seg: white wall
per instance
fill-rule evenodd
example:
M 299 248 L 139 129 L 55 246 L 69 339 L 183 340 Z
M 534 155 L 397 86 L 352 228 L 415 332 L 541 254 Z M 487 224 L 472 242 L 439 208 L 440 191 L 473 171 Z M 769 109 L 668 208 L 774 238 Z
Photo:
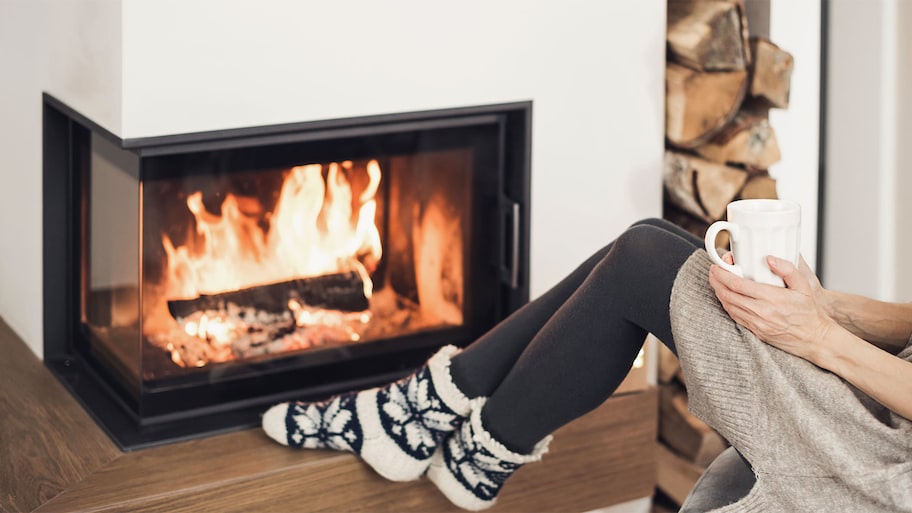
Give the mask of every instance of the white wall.
M 770 4 L 769 39 L 794 57 L 794 66 L 791 81 L 789 109 L 773 109 L 770 113 L 770 122 L 775 131 L 783 160 L 771 167 L 770 174 L 777 179 L 777 192 L 779 197 L 799 202 L 802 207 L 801 253 L 812 268 L 816 267 L 817 248 L 819 152 L 819 137 L 821 9 L 818 1 L 773 0 Z
M 909 134 L 910 100 L 908 82 L 912 75 L 912 60 L 909 53 L 910 39 L 907 28 L 912 24 L 912 10 L 904 0 L 880 0 L 872 2 L 842 0 L 830 2 L 826 160 L 824 284 L 831 288 L 891 300 L 909 300 L 912 283 L 907 266 L 912 238 L 908 200 L 912 159 Z
M 42 90 L 50 90 L 115 132 L 120 130 L 120 2 L 116 0 L 86 0 L 75 2 L 44 0 L 0 0 L 0 66 L 3 78 L 0 82 L 0 315 L 40 356 L 42 344 L 42 192 L 41 142 Z
M 665 0 L 539 2 L 469 0 L 447 5 L 416 0 L 321 2 L 231 0 L 83 1 L 64 2 L 0 0 L 30 17 L 12 23 L 0 14 L 1 55 L 16 79 L 0 84 L 0 99 L 11 89 L 20 98 L 34 97 L 34 107 L 22 108 L 3 99 L 31 129 L 12 131 L 1 139 L 0 174 L 16 176 L 7 164 L 14 157 L 29 180 L 11 206 L 0 203 L 0 227 L 4 233 L 29 232 L 14 259 L 4 261 L 0 277 L 0 313 L 39 355 L 41 342 L 40 152 L 39 111 L 41 87 L 48 89 L 113 132 L 129 138 L 258 125 L 525 100 L 533 100 L 532 225 L 532 295 L 539 294 L 637 218 L 660 215 L 664 120 Z M 42 46 L 24 48 L 22 41 L 37 41 L 49 35 L 43 21 L 66 5 L 63 31 L 92 53 L 57 38 Z M 53 53 L 68 64 L 73 55 L 95 59 L 42 81 L 43 72 L 56 67 L 37 64 Z M 112 13 L 119 13 L 121 26 L 113 28 L 106 24 Z M 93 48 L 92 42 L 110 38 L 112 48 Z M 25 229 L 12 220 L 30 219 Z
M 912 84 L 912 29 L 912 2 L 902 1 L 898 3 L 897 27 L 898 33 L 897 73 L 896 77 L 897 91 L 897 132 L 896 191 L 897 195 L 895 220 L 896 224 L 896 287 L 894 295 L 895 299 L 905 301 L 912 300 L 912 266 L 908 265 L 912 251 L 912 202 L 908 199 L 912 190 L 912 97 L 909 93 L 909 84 Z

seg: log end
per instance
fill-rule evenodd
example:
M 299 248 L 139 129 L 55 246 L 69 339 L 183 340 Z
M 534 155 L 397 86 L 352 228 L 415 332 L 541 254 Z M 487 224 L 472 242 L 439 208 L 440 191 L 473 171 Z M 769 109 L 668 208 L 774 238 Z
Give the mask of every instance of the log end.
M 670 144 L 682 148 L 693 148 L 709 140 L 724 128 L 737 113 L 748 87 L 746 71 L 716 72 L 699 72 L 670 62 L 666 68 L 666 136 Z

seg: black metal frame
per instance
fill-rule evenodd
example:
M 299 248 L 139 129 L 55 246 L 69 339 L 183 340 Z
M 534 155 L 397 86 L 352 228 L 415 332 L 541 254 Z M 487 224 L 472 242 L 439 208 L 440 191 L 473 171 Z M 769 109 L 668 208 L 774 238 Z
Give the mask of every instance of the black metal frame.
M 820 74 L 818 78 L 820 91 L 819 100 L 818 155 L 817 225 L 816 256 L 815 268 L 817 276 L 825 281 L 824 254 L 825 250 L 826 204 L 826 189 L 827 179 L 826 166 L 827 114 L 828 92 L 827 80 L 829 67 L 829 54 L 828 49 L 830 0 L 821 0 L 820 39 Z
M 137 139 L 121 139 L 47 93 L 43 97 L 44 151 L 43 202 L 45 363 L 86 408 L 122 449 L 127 450 L 253 426 L 266 403 L 292 398 L 318 398 L 346 389 L 367 387 L 405 375 L 421 363 L 435 348 L 447 343 L 465 345 L 529 300 L 529 223 L 532 102 L 504 104 L 248 128 Z M 93 132 L 140 157 L 140 180 L 144 179 L 144 161 L 189 153 L 242 148 L 289 142 L 303 142 L 416 130 L 477 126 L 487 126 L 496 133 L 496 174 L 482 178 L 491 192 L 482 211 L 491 217 L 473 216 L 472 231 L 492 246 L 474 256 L 475 266 L 485 269 L 475 279 L 494 284 L 474 308 L 478 322 L 468 322 L 470 329 L 435 335 L 401 337 L 402 341 L 392 341 L 393 352 L 366 346 L 355 351 L 359 369 L 347 371 L 333 356 L 316 368 L 311 361 L 308 374 L 344 376 L 323 385 L 313 380 L 301 386 L 301 362 L 292 358 L 258 364 L 256 372 L 199 387 L 163 386 L 153 391 L 126 391 L 117 378 L 86 348 L 79 316 L 83 239 L 83 221 L 89 139 Z M 188 401 L 178 409 L 168 410 L 174 400 Z

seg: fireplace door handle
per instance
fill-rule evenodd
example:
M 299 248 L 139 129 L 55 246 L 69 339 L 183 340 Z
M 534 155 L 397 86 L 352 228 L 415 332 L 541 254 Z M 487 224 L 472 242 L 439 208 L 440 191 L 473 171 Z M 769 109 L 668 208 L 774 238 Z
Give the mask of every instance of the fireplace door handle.
M 520 206 L 517 202 L 506 200 L 502 205 L 502 211 L 504 215 L 509 217 L 508 221 L 504 223 L 504 230 L 510 229 L 505 237 L 506 247 L 509 251 L 509 254 L 504 255 L 504 262 L 501 268 L 502 279 L 512 288 L 518 288 L 519 284 L 520 234 Z

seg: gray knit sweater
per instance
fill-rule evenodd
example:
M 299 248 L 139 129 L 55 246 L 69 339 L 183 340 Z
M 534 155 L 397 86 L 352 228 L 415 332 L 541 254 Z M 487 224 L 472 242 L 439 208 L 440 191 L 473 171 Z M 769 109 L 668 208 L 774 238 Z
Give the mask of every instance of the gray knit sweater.
M 758 481 L 747 496 L 717 512 L 856 512 L 912 511 L 912 423 L 881 406 L 836 375 L 760 341 L 751 332 L 735 323 L 723 310 L 707 280 L 710 261 L 705 251 L 697 250 L 680 269 L 671 295 L 671 324 L 687 386 L 691 411 L 717 430 L 750 461 Z M 912 343 L 898 357 L 912 361 Z

